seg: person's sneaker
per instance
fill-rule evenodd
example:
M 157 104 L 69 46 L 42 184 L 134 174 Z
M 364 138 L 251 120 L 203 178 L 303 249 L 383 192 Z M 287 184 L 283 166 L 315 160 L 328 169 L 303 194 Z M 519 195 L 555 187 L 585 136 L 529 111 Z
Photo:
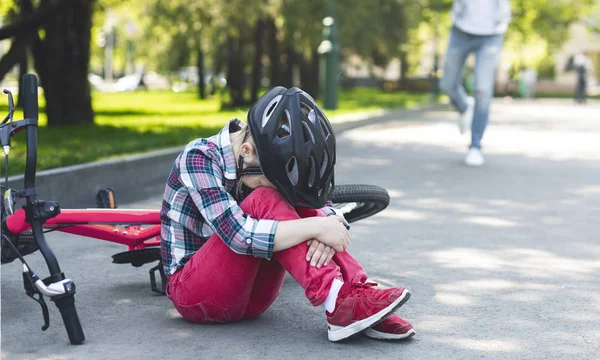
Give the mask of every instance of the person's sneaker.
M 368 282 L 355 284 L 347 283 L 343 286 L 339 293 L 335 308 L 332 313 L 326 312 L 328 325 L 328 337 L 330 341 L 335 342 L 345 339 L 357 334 L 381 321 L 388 315 L 404 304 L 410 297 L 410 292 L 406 289 L 401 287 L 385 289 L 375 288 L 376 283 Z
M 458 121 L 458 125 L 460 133 L 463 134 L 470 129 L 473 117 L 475 102 L 474 97 L 467 97 L 467 108 L 464 112 L 459 115 Z
M 484 159 L 481 150 L 477 148 L 473 147 L 469 149 L 465 158 L 465 163 L 466 165 L 475 167 L 482 166 L 484 163 Z
M 395 314 L 392 314 L 379 323 L 364 331 L 364 335 L 370 338 L 382 340 L 397 340 L 410 338 L 416 334 L 412 324 Z

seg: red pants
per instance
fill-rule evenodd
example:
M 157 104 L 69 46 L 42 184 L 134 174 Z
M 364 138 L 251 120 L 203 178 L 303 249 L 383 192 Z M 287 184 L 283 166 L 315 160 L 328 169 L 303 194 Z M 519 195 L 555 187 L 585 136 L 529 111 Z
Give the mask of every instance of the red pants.
M 322 304 L 326 298 L 333 280 L 340 277 L 345 282 L 361 282 L 366 280 L 367 276 L 363 268 L 348 252 L 336 253 L 328 265 L 320 268 L 312 267 L 306 259 L 308 248 L 305 242 L 283 251 L 275 252 L 271 260 L 245 255 L 236 254 L 215 234 L 195 253 L 182 269 L 169 277 L 167 289 L 167 295 L 181 315 L 189 321 L 204 323 L 229 322 L 256 317 L 265 312 L 279 294 L 286 271 L 302 286 L 309 301 L 316 306 Z M 320 210 L 292 207 L 276 190 L 269 188 L 260 188 L 253 191 L 240 205 L 244 212 L 256 219 L 289 220 L 322 215 Z

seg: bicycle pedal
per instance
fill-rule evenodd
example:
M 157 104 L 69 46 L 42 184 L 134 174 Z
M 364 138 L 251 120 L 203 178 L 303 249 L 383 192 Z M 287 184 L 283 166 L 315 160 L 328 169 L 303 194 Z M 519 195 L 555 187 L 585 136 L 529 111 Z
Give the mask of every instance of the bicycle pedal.
M 107 188 L 99 190 L 96 196 L 96 203 L 99 208 L 103 208 L 116 209 L 117 207 L 116 201 L 115 198 L 114 189 L 110 188 Z
M 140 267 L 145 264 L 160 260 L 160 247 L 151 247 L 153 248 L 148 248 L 128 251 L 119 253 L 112 255 L 113 263 L 122 264 L 130 264 L 135 267 Z
M 149 272 L 152 291 L 162 295 L 166 295 L 166 288 L 168 279 L 164 271 L 163 266 L 162 260 L 159 260 L 158 264 L 155 267 L 151 268 Z M 157 270 L 161 279 L 160 289 L 157 285 L 156 275 Z

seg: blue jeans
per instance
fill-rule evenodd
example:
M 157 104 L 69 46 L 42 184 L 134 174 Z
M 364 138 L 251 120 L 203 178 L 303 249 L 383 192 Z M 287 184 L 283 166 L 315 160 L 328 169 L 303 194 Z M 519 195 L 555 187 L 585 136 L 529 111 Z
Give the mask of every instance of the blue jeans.
M 481 148 L 481 140 L 488 122 L 489 112 L 494 89 L 495 69 L 501 56 L 504 39 L 504 34 L 484 36 L 473 35 L 466 33 L 455 27 L 452 27 L 449 44 L 444 63 L 444 70 L 440 85 L 441 90 L 449 96 L 454 106 L 461 114 L 467 110 L 467 94 L 461 82 L 466 60 L 470 53 L 474 52 L 476 57 L 474 94 L 475 106 L 471 130 L 472 139 L 470 147 Z

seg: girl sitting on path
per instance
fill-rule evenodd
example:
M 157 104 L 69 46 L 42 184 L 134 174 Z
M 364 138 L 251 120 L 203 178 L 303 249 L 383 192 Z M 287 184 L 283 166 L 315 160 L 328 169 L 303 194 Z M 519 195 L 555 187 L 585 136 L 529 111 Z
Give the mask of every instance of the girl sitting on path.
M 275 87 L 262 96 L 250 110 L 247 125 L 236 119 L 231 120 L 219 133 L 211 137 L 190 142 L 176 159 L 167 182 L 161 212 L 161 254 L 168 280 L 167 295 L 183 318 L 196 323 L 224 323 L 257 317 L 268 309 L 280 292 L 286 271 L 303 287 L 306 296 L 313 306 L 324 306 L 330 341 L 339 341 L 362 332 L 367 336 L 378 339 L 404 339 L 416 334 L 411 324 L 393 313 L 410 298 L 409 290 L 401 287 L 384 289 L 368 281 L 364 269 L 346 250 L 350 238 L 343 217 L 337 215 L 326 201 L 334 187 L 335 137 L 330 123 L 312 98 L 299 88 Z

